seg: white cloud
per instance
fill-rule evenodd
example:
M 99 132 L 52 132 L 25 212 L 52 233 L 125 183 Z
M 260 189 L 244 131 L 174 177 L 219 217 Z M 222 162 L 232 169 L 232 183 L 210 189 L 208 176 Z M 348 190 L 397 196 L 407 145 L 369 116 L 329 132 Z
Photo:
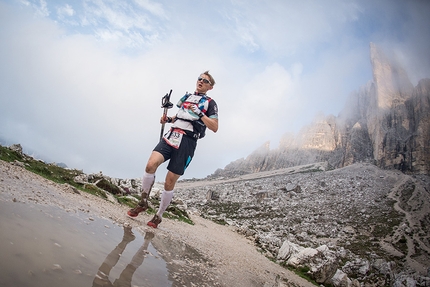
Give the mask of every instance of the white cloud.
M 26 0 L 18 0 L 20 1 L 18 2 L 27 7 L 32 7 L 34 10 L 34 14 L 35 16 L 44 17 L 48 17 L 50 14 L 49 10 L 47 7 L 47 2 L 44 0 L 39 0 L 35 1 L 35 0 L 30 1 Z
M 57 8 L 57 14 L 58 14 L 60 18 L 70 17 L 74 15 L 75 13 L 74 9 L 68 4 L 66 4 Z
M 143 10 L 138 8 L 130 2 L 120 1 L 113 1 L 109 2 L 97 0 L 84 2 L 83 16 L 81 15 L 81 22 L 84 27 L 91 27 L 97 37 L 104 42 L 110 43 L 119 48 L 134 49 L 139 49 L 151 45 L 159 40 L 159 34 L 161 25 L 159 20 L 165 18 L 161 7 L 155 4 L 153 5 L 148 2 L 144 5 L 138 3 L 140 7 L 146 8 Z
M 158 17 L 166 19 L 168 18 L 166 14 L 162 5 L 162 4 L 147 0 L 135 0 L 135 1 L 139 6 L 148 11 L 152 14 Z

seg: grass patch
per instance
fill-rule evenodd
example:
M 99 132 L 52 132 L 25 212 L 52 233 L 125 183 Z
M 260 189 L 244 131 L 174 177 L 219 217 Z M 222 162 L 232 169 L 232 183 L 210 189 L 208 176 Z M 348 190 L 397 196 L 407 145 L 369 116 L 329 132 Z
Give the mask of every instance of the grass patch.
M 371 241 L 369 240 L 369 236 L 363 235 L 358 235 L 351 243 L 348 247 L 348 249 L 352 252 L 357 255 L 364 256 L 366 256 L 370 249 L 371 251 L 372 249 Z
M 89 193 L 102 198 L 107 199 L 106 191 L 103 189 L 90 184 L 82 184 L 74 182 L 74 178 L 79 175 L 83 174 L 83 171 L 78 170 L 74 169 L 70 169 L 61 167 L 54 164 L 48 164 L 42 161 L 38 160 L 26 155 L 10 149 L 6 147 L 0 146 L 0 160 L 8 162 L 13 162 L 17 161 L 21 162 L 26 170 L 27 170 L 59 184 L 68 184 L 72 186 L 81 191 Z
M 21 161 L 23 160 L 23 156 L 19 153 L 8 148 L 1 146 L 0 147 L 0 159 L 8 162 L 12 162 L 16 160 Z
M 124 196 L 116 196 L 117 199 L 119 203 L 130 207 L 133 208 L 137 206 L 136 201 Z M 138 197 L 133 195 L 133 197 L 134 197 L 139 200 Z
M 9 162 L 13 162 L 18 161 L 22 163 L 27 170 L 39 175 L 45 178 L 55 182 L 61 184 L 67 183 L 83 191 L 85 191 L 82 184 L 74 183 L 74 178 L 79 175 L 84 173 L 83 172 L 75 169 L 66 169 L 58 166 L 54 164 L 48 164 L 44 162 L 25 155 L 21 154 L 6 147 L 0 146 L 0 159 Z
M 117 186 L 113 184 L 107 180 L 105 179 L 100 179 L 102 180 L 98 181 L 96 185 L 100 188 L 109 192 L 112 194 L 117 195 L 122 193 L 121 189 Z
M 176 205 L 172 204 L 170 204 L 163 216 L 164 218 L 175 219 L 181 221 L 182 221 L 191 225 L 194 225 L 194 223 L 189 217 L 189 216 L 185 210 L 179 209 Z
M 313 284 L 317 286 L 320 286 L 311 276 L 310 272 L 309 274 L 310 268 L 306 266 L 302 266 L 297 268 L 290 266 L 286 267 L 291 271 L 295 273 L 300 277 L 305 279 Z M 323 285 L 326 286 L 328 287 L 328 285 Z
M 84 191 L 93 195 L 107 199 L 107 197 L 106 192 L 101 189 L 91 184 L 88 184 L 83 187 L 83 191 Z
M 394 243 L 395 248 L 402 252 L 403 254 L 407 254 L 408 251 L 407 240 L 403 235 L 398 241 Z
M 220 225 L 228 225 L 226 221 L 223 219 L 214 219 L 212 218 L 211 220 L 216 223 Z
M 217 215 L 221 214 L 225 214 L 229 217 L 235 216 L 238 212 L 242 205 L 241 203 L 235 202 L 218 202 L 214 201 L 212 202 L 208 202 L 203 208 L 204 213 L 208 213 L 209 210 L 214 210 L 214 211 Z

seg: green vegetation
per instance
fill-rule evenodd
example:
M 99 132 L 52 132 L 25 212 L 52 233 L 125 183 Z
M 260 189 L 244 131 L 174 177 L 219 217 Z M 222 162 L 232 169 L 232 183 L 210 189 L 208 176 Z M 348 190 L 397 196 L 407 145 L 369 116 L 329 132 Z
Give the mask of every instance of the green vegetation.
M 405 236 L 402 236 L 394 245 L 396 248 L 404 254 L 407 254 L 408 250 L 407 240 Z
M 389 214 L 384 217 L 376 218 L 374 218 L 373 222 L 368 222 L 371 224 L 375 224 L 372 233 L 373 236 L 378 238 L 382 238 L 389 234 L 391 234 L 395 229 L 401 222 L 402 218 L 400 213 L 399 213 L 393 209 Z
M 87 192 L 93 195 L 101 197 L 105 199 L 107 199 L 107 196 L 105 192 L 101 189 L 93 185 L 89 184 L 83 187 L 83 191 Z
M 1 146 L 0 147 L 0 159 L 8 162 L 12 162 L 16 160 L 21 161 L 23 160 L 23 156 L 21 155 L 17 152 L 13 151 L 8 148 Z
M 79 184 L 74 181 L 74 178 L 79 175 L 83 174 L 83 172 L 75 169 L 66 169 L 58 166 L 54 164 L 48 164 L 41 161 L 25 155 L 23 155 L 6 147 L 0 146 L 0 159 L 9 162 L 13 162 L 17 161 L 22 163 L 25 168 L 26 169 L 45 178 L 60 184 L 64 184 L 66 183 L 82 191 L 87 192 L 93 194 L 100 195 L 106 198 L 106 195 L 103 196 L 102 190 L 97 190 L 89 185 L 84 186 L 83 184 Z
M 133 200 L 128 197 L 120 196 L 115 197 L 117 198 L 118 202 L 127 206 L 131 208 L 133 208 L 137 206 L 136 201 Z M 140 198 L 136 195 L 132 195 L 138 200 L 140 200 Z
M 171 219 L 174 219 L 185 222 L 189 224 L 194 225 L 194 224 L 185 210 L 182 210 L 173 204 L 171 204 L 167 209 L 167 213 L 166 211 L 163 215 L 163 217 Z
M 227 225 L 227 222 L 223 219 L 211 219 L 212 221 L 220 225 Z
M 299 276 L 314 284 L 315 285 L 319 286 L 316 281 L 312 278 L 310 273 L 308 272 L 310 271 L 309 267 L 305 266 L 303 266 L 296 268 L 290 266 L 286 267 L 291 271 L 295 273 Z M 331 285 L 323 285 L 328 287 Z
M 96 184 L 96 186 L 111 193 L 115 195 L 122 194 L 122 192 L 119 187 L 113 184 L 107 180 L 103 178 L 104 179 L 99 180 Z
M 224 202 L 211 201 L 207 202 L 203 209 L 204 213 L 210 213 L 207 211 L 211 210 L 215 210 L 215 213 L 219 215 L 220 214 L 226 214 L 230 217 L 234 217 L 238 212 L 238 211 L 241 207 L 242 204 L 238 202 Z

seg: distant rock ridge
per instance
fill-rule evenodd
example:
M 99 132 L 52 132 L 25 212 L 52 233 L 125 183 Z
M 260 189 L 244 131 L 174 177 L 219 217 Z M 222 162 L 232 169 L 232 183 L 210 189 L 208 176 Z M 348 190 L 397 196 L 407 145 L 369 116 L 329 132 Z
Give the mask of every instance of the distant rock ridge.
M 430 174 L 430 120 L 430 79 L 421 79 L 415 88 L 404 69 L 394 60 L 386 56 L 380 48 L 371 42 L 370 47 L 370 58 L 372 66 L 373 80 L 351 94 L 345 106 L 338 116 L 319 116 L 309 125 L 303 127 L 297 135 L 291 134 L 284 134 L 277 149 L 270 150 L 270 143 L 266 142 L 259 148 L 246 157 L 232 162 L 223 169 L 219 169 L 208 178 L 221 177 L 232 177 L 244 174 L 272 170 L 317 162 L 326 161 L 334 168 L 344 167 L 359 162 L 365 162 L 372 163 L 383 169 L 397 169 L 407 173 L 420 174 Z

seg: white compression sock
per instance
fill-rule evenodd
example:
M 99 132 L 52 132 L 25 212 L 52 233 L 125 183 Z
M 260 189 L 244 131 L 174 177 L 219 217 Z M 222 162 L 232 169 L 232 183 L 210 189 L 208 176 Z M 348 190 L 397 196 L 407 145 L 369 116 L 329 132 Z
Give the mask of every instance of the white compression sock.
M 163 214 L 172 200 L 174 191 L 168 191 L 164 190 L 161 196 L 160 205 L 158 210 L 157 215 L 161 218 Z
M 154 185 L 155 179 L 155 174 L 152 174 L 144 172 L 143 178 L 142 181 L 142 192 L 149 194 L 151 190 L 153 183 Z

